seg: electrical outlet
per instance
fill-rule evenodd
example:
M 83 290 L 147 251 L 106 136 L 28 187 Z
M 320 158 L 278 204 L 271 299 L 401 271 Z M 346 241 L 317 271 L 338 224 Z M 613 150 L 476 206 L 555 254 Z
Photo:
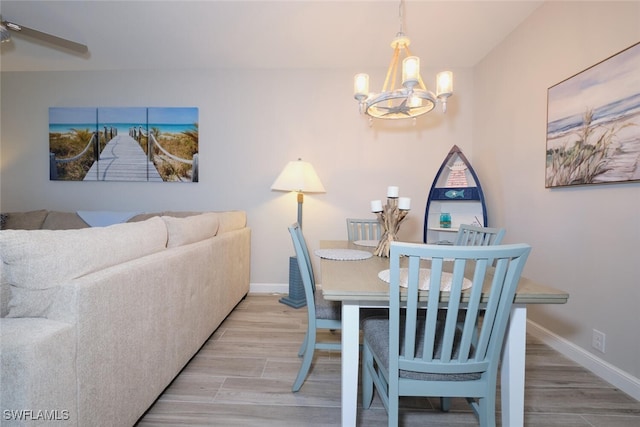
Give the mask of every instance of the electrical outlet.
M 593 329 L 592 338 L 592 347 L 599 351 L 603 353 L 605 353 L 605 339 L 606 337 L 604 333 L 599 331 L 595 329 Z

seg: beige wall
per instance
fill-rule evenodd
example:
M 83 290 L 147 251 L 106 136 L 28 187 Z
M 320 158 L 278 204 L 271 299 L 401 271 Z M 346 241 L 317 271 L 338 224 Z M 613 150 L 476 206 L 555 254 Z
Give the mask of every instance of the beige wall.
M 288 283 L 288 257 L 294 253 L 286 227 L 296 220 L 297 205 L 294 193 L 271 192 L 270 186 L 287 162 L 300 157 L 313 164 L 326 189 L 327 193 L 307 195 L 304 206 L 304 230 L 312 250 L 321 238 L 346 238 L 345 217 L 374 217 L 369 211 L 371 199 L 384 199 L 388 185 L 399 185 L 401 195 L 411 197 L 413 209 L 401 231 L 403 238 L 421 240 L 426 195 L 436 172 L 452 145 L 457 144 L 468 156 L 472 155 L 472 109 L 473 91 L 471 70 L 454 70 L 457 93 L 450 101 L 447 113 L 435 112 L 417 122 L 377 123 L 370 129 L 366 119 L 359 116 L 357 104 L 352 95 L 352 79 L 356 70 L 236 70 L 144 71 L 6 72 L 2 74 L 2 128 L 1 209 L 5 211 L 47 208 L 61 210 L 205 210 L 242 209 L 247 211 L 249 223 L 253 230 L 252 283 Z M 196 184 L 162 183 L 50 182 L 48 176 L 48 108 L 52 106 L 195 106 L 199 108 L 200 126 L 200 182 Z M 435 73 L 427 71 L 425 79 L 435 80 Z M 385 70 L 378 70 L 377 81 L 382 81 Z
M 570 292 L 570 300 L 566 306 L 543 306 L 530 309 L 529 318 L 563 338 L 637 378 L 640 374 L 640 248 L 640 183 L 548 189 L 544 185 L 547 88 L 640 41 L 640 1 L 623 3 L 605 2 L 547 2 L 475 68 L 474 164 L 479 175 L 485 177 L 485 191 L 491 195 L 490 206 L 496 222 L 507 227 L 506 242 L 530 242 L 534 248 L 524 275 Z M 593 328 L 606 333 L 606 353 L 602 354 L 590 348 Z

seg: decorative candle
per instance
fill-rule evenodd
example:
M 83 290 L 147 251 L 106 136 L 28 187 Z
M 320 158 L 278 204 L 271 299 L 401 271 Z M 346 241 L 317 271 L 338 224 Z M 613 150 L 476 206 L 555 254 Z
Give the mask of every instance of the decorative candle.
M 398 208 L 401 210 L 410 210 L 410 207 L 411 199 L 407 197 L 400 197 L 398 203 Z
M 452 72 L 448 71 L 444 71 L 437 74 L 437 85 L 436 94 L 438 98 L 442 96 L 446 97 L 452 94 L 453 90 L 453 77 Z
M 383 211 L 382 204 L 381 200 L 373 200 L 375 201 L 371 201 L 371 211 L 374 212 L 381 212 Z
M 362 73 L 355 75 L 354 80 L 354 98 L 360 101 L 364 100 L 368 96 L 369 88 L 369 75 Z
M 399 194 L 399 187 L 395 186 L 389 186 L 388 188 L 387 197 L 392 198 L 397 198 Z
M 411 88 L 418 84 L 419 80 L 420 71 L 419 70 L 420 66 L 420 62 L 419 57 L 413 56 L 404 58 L 402 66 L 402 82 L 403 86 Z

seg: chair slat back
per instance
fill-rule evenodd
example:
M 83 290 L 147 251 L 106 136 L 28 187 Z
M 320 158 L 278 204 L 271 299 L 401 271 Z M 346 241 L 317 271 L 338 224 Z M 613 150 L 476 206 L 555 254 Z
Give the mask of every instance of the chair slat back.
M 314 300 L 315 289 L 315 281 L 312 264 L 304 236 L 298 223 L 297 222 L 288 227 L 292 240 L 304 288 L 308 311 L 310 318 L 314 318 L 316 317 Z
M 500 245 L 506 232 L 505 228 L 498 228 L 482 227 L 464 224 L 461 224 L 459 228 L 454 245 L 461 246 L 481 246 Z
M 531 247 L 525 244 L 463 247 L 415 244 L 392 242 L 390 257 L 390 377 L 394 378 L 400 370 L 439 374 L 481 373 L 491 369 L 496 370 L 511 308 L 519 279 Z M 419 290 L 421 268 L 428 268 L 429 287 L 428 302 L 424 302 L 427 292 Z M 401 268 L 407 268 L 407 288 L 400 286 Z M 450 283 L 450 290 L 444 291 L 430 284 Z M 471 288 L 464 290 L 466 280 L 471 280 Z M 496 268 L 490 267 L 493 259 L 496 263 Z M 461 327 L 459 312 L 464 320 Z
M 380 222 L 376 219 L 364 219 L 346 218 L 347 225 L 348 237 L 348 241 L 367 240 L 379 240 L 382 234 L 382 230 Z

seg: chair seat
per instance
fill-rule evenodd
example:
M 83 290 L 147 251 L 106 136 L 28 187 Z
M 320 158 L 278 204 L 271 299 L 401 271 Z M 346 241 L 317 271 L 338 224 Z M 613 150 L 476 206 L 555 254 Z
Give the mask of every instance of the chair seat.
M 324 299 L 322 293 L 319 289 L 315 292 L 314 297 L 316 313 L 316 318 L 318 319 L 341 320 L 341 303 L 338 301 L 332 301 Z
M 385 371 L 389 371 L 389 318 L 380 316 L 365 318 L 362 322 L 362 327 L 364 338 L 368 342 L 372 352 L 376 355 L 379 362 L 383 367 Z M 402 378 L 412 379 L 426 381 L 467 381 L 476 380 L 481 378 L 481 374 L 477 373 L 461 374 L 447 374 L 425 373 L 412 371 L 400 370 L 398 375 Z M 423 352 L 422 349 L 424 341 L 424 322 L 419 322 L 417 328 L 416 357 L 422 357 Z M 440 357 L 443 333 L 442 334 L 443 324 L 439 321 L 437 328 L 439 332 L 437 338 L 435 353 L 436 358 Z M 454 356 L 458 357 L 458 345 L 461 335 L 460 331 L 456 331 L 454 343 Z M 404 340 L 402 333 L 400 336 L 400 348 L 403 349 Z M 404 321 L 401 320 L 399 329 L 404 330 Z M 403 355 L 404 351 L 400 350 Z
M 341 303 L 338 301 L 327 300 L 323 298 L 321 290 L 319 288 L 314 295 L 316 314 L 316 319 L 341 320 Z M 384 316 L 388 318 L 388 308 L 382 308 L 378 309 L 374 308 L 361 309 L 360 315 L 362 319 L 372 316 Z

